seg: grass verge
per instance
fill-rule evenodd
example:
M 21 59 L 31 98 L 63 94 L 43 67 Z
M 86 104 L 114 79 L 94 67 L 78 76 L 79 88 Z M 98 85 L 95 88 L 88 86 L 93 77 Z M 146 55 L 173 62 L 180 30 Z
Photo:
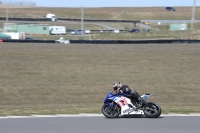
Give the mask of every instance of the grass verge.
M 139 94 L 148 93 L 152 93 L 153 97 L 148 100 L 156 103 L 161 106 L 163 113 L 200 113 L 199 95 L 200 91 L 200 73 L 200 44 L 140 44 L 128 45 L 122 44 L 112 45 L 66 44 L 39 44 L 1 43 L 0 48 L 0 115 L 19 115 L 42 114 L 90 113 L 100 113 L 100 109 L 103 103 L 103 100 L 107 93 L 112 90 L 112 84 L 116 81 L 120 81 L 124 84 L 128 84 L 131 89 L 137 90 Z

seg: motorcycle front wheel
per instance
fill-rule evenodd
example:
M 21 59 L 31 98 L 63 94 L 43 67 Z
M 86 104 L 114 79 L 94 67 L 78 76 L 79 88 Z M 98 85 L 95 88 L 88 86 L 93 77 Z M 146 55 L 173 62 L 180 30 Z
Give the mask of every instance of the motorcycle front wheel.
M 148 118 L 158 118 L 161 114 L 161 108 L 157 105 L 154 103 L 150 102 L 148 103 L 144 106 L 145 110 L 144 111 L 144 115 Z
M 119 117 L 120 113 L 121 115 L 120 108 L 118 106 L 114 106 L 116 107 L 112 106 L 108 105 L 109 104 L 104 104 L 101 109 L 102 114 L 106 117 L 109 118 L 115 118 Z

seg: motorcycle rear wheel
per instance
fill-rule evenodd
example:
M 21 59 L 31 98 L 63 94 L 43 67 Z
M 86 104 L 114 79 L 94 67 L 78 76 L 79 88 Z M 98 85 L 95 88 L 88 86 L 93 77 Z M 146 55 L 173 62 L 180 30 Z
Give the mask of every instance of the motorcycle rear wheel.
M 161 115 L 161 111 L 162 112 L 160 107 L 154 103 L 150 102 L 148 103 L 146 103 L 148 104 L 144 106 L 145 110 L 144 111 L 144 115 L 148 118 L 157 118 Z
M 103 115 L 108 118 L 115 118 L 119 117 L 120 113 L 121 115 L 120 108 L 118 106 L 114 106 L 116 107 L 112 106 L 108 105 L 109 104 L 104 104 L 101 109 Z

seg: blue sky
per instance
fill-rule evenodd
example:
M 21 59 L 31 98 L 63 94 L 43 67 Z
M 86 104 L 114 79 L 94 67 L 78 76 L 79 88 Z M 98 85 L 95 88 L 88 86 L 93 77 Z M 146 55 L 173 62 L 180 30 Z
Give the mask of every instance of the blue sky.
M 85 7 L 144 7 L 163 6 L 192 6 L 194 0 L 1 0 L 4 1 L 11 2 L 26 1 L 35 2 L 37 6 L 56 7 L 81 7 L 82 5 Z M 196 0 L 196 5 L 199 6 L 200 4 L 200 0 Z

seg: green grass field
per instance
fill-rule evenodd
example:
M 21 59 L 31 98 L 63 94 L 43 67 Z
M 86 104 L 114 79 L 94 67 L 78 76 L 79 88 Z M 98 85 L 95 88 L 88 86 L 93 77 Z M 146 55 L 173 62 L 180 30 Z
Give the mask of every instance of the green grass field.
M 86 113 L 101 113 L 100 111 L 104 98 L 108 92 L 112 90 L 112 86 L 115 81 L 119 81 L 130 86 L 130 88 L 137 90 L 139 94 L 148 93 L 152 93 L 153 97 L 148 101 L 152 101 L 160 105 L 164 113 L 200 113 L 200 96 L 199 98 L 200 90 L 200 44 L 143 44 L 127 45 L 121 44 L 113 45 L 105 44 L 107 45 L 71 44 L 36 44 L 4 43 L 0 43 L 0 116 L 11 115 L 49 114 Z

